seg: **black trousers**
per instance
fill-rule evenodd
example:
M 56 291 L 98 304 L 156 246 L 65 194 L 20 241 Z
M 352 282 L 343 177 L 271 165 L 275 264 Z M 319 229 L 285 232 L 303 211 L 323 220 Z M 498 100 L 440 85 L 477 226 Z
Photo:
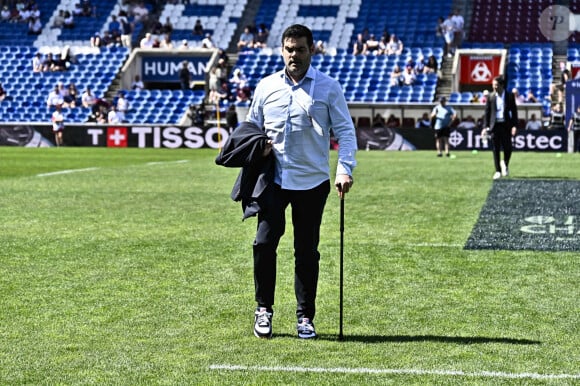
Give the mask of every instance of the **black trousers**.
M 492 134 L 492 139 L 493 149 L 492 147 L 495 169 L 497 172 L 501 172 L 500 161 L 500 153 L 503 147 L 504 156 L 504 160 L 506 167 L 508 167 L 512 152 L 512 143 L 511 128 L 508 122 L 503 122 L 499 123 L 495 123 Z
M 272 204 L 267 210 L 258 214 L 258 220 L 256 236 L 253 247 L 255 294 L 257 306 L 271 308 L 274 303 L 276 280 L 276 271 L 277 249 L 280 239 L 285 231 L 285 210 L 290 204 L 293 228 L 294 244 L 295 270 L 294 285 L 297 304 L 296 314 L 298 318 L 306 317 L 312 319 L 315 315 L 315 303 L 318 279 L 320 254 L 318 250 L 320 229 L 324 208 L 331 187 L 328 180 L 313 189 L 301 191 L 293 190 L 285 190 L 276 185 Z

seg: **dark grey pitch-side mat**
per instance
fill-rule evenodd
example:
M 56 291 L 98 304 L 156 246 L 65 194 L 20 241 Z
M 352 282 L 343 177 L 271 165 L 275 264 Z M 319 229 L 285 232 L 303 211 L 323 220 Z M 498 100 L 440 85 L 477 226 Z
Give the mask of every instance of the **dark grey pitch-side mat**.
M 463 249 L 475 250 L 479 249 L 510 250 L 565 251 L 575 252 L 580 251 L 580 181 L 576 180 L 546 179 L 501 179 L 494 182 L 478 219 Z

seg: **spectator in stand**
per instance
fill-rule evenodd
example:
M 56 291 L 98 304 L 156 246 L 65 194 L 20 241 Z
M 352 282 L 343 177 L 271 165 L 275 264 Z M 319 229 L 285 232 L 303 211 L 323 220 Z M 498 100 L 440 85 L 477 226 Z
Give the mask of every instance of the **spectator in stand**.
M 53 28 L 61 28 L 64 26 L 65 16 L 65 11 L 64 9 L 60 9 L 58 13 L 55 17 L 52 27 Z
M 38 35 L 42 33 L 42 24 L 39 17 L 32 17 L 29 19 L 28 26 L 28 34 L 31 35 Z
M 53 67 L 52 71 L 66 71 L 68 68 L 66 60 L 60 53 L 56 53 L 55 58 L 53 63 Z M 68 106 L 63 106 L 66 107 Z
M 233 74 L 229 81 L 235 87 L 239 89 L 245 87 L 247 82 L 247 78 L 240 68 L 236 68 L 233 72 Z
M 457 128 L 466 129 L 473 129 L 477 127 L 477 125 L 473 116 L 469 115 L 468 115 L 458 124 Z
M 114 104 L 113 106 L 111 106 L 107 115 L 107 122 L 110 124 L 118 124 L 122 123 L 122 119 L 120 114 L 118 113 L 117 108 Z
M 431 128 L 432 122 L 428 112 L 424 112 L 421 118 L 417 120 L 415 128 L 419 129 L 424 128 Z
M 403 83 L 403 73 L 401 70 L 400 66 L 396 63 L 390 75 L 390 85 L 393 86 L 401 86 Z
M 389 41 L 389 37 L 387 36 L 381 36 L 380 40 L 379 41 L 379 45 L 378 54 L 381 55 L 386 55 L 387 45 Z
M 131 48 L 132 46 L 132 42 L 133 24 L 128 21 L 127 13 L 123 9 L 119 13 L 118 19 L 120 23 L 121 27 L 121 43 L 124 47 Z
M 358 55 L 363 53 L 364 49 L 365 41 L 362 33 L 359 33 L 354 43 L 353 44 L 353 49 L 352 54 L 354 55 Z
M 32 68 L 33 72 L 42 72 L 43 70 L 43 66 L 41 53 L 39 52 L 37 52 L 33 58 L 32 61 Z
M 193 28 L 192 33 L 195 36 L 203 36 L 204 34 L 204 28 L 202 24 L 200 19 L 197 19 L 195 23 Z
M 133 8 L 132 12 L 134 17 L 135 22 L 141 22 L 143 23 L 147 21 L 149 16 L 149 12 L 148 8 L 146 8 L 143 1 L 141 1 Z
M 533 92 L 533 90 L 529 89 L 525 98 L 525 103 L 538 103 L 538 101 Z
M 140 42 L 140 48 L 147 49 L 153 48 L 154 46 L 154 39 L 151 33 L 147 32 Z
M 258 49 L 262 49 L 267 47 L 267 41 L 269 36 L 269 32 L 266 27 L 262 24 L 260 28 L 258 30 L 256 35 L 255 35 L 253 47 Z
M 374 34 L 371 34 L 367 40 L 364 44 L 362 53 L 368 55 L 378 55 L 379 51 L 379 42 L 376 38 Z
M 248 27 L 247 25 L 244 29 L 243 33 L 241 34 L 237 44 L 238 51 L 243 51 L 250 48 L 253 48 L 254 42 L 254 37 L 253 33 L 251 33 L 249 25 Z
M 81 3 L 76 3 L 73 10 L 71 12 L 74 17 L 79 17 L 83 16 L 83 11 Z
M 219 103 L 220 98 L 219 94 L 221 90 L 221 86 L 219 78 L 218 70 L 218 66 L 215 66 L 210 69 L 209 76 L 208 86 L 209 92 L 208 99 L 210 104 L 215 104 Z
M 45 72 L 49 72 L 53 71 L 54 65 L 54 63 L 53 54 L 49 52 L 43 59 L 42 64 L 42 71 Z
M 401 123 L 401 120 L 393 114 L 390 114 L 388 118 L 387 117 L 386 126 L 389 128 L 395 128 L 400 127 Z
M 441 25 L 441 28 L 445 42 L 445 54 L 450 58 L 454 56 L 455 50 L 454 42 L 455 36 L 455 25 L 452 19 L 454 13 L 449 13 L 448 17 L 445 19 Z
M 190 90 L 191 74 L 189 68 L 189 62 L 185 60 L 182 63 L 182 64 L 181 68 L 179 72 L 179 78 L 182 91 L 183 90 Z
M 211 49 L 216 48 L 214 43 L 212 39 L 212 35 L 210 33 L 206 33 L 205 37 L 202 41 L 201 44 L 201 48 Z
M 387 45 L 387 49 L 386 54 L 389 55 L 401 55 L 403 51 L 404 46 L 402 41 L 394 34 L 391 34 L 390 39 Z
M 51 116 L 52 130 L 54 134 L 55 138 L 55 143 L 57 147 L 62 146 L 63 144 L 64 119 L 64 116 L 61 110 L 62 106 L 61 104 L 57 104 L 54 111 Z
M 6 99 L 7 98 L 7 94 L 1 83 L 0 84 L 0 102 Z
M 464 19 L 461 14 L 460 9 L 456 9 L 451 19 L 453 23 L 454 27 L 454 37 L 453 44 L 455 49 L 459 48 L 462 43 L 464 35 Z
M 75 23 L 73 14 L 69 11 L 67 11 L 69 10 L 65 11 L 64 18 L 63 28 L 71 29 L 75 27 Z
M 411 86 L 415 84 L 417 78 L 412 66 L 408 64 L 403 72 L 403 85 Z
M 126 115 L 130 108 L 129 102 L 128 101 L 125 97 L 125 95 L 123 91 L 119 91 L 116 106 L 117 114 L 121 122 L 126 122 Z
M 160 48 L 169 49 L 173 49 L 174 47 L 169 34 L 164 34 L 160 42 L 159 46 Z
M 371 126 L 374 127 L 386 127 L 386 122 L 383 116 L 379 113 L 377 113 L 373 118 Z
M 526 123 L 525 130 L 538 130 L 542 128 L 542 123 L 539 119 L 538 121 L 536 114 L 532 113 L 529 121 Z M 571 120 L 571 124 L 572 122 L 574 120 Z
M 115 39 L 119 39 L 120 42 L 121 31 L 121 24 L 118 20 L 116 15 L 112 15 L 112 19 L 110 23 L 109 22 L 109 26 L 108 30 L 111 36 Z
M 417 75 L 424 74 L 425 72 L 425 68 L 426 62 L 423 54 L 422 53 L 418 55 L 417 61 L 414 66 L 413 69 L 415 74 Z
M 87 86 L 85 90 L 81 96 L 81 101 L 82 107 L 87 108 L 93 109 L 97 102 L 97 98 L 96 97 L 92 92 L 90 86 Z
M 93 12 L 93 7 L 90 1 L 88 0 L 83 0 L 81 6 L 82 12 L 81 10 L 81 15 L 85 17 L 89 17 L 92 16 Z
M 326 53 L 326 48 L 323 41 L 322 40 L 318 40 L 315 46 L 314 53 L 316 55 L 325 55 Z
M 60 95 L 62 99 L 62 107 L 66 108 L 70 107 L 69 102 L 67 102 L 69 95 L 68 88 L 65 87 L 63 83 L 59 81 L 57 84 L 58 90 Z
M 77 87 L 76 87 L 75 83 L 71 82 L 68 87 L 68 91 L 66 95 L 65 97 L 64 95 L 64 100 L 67 105 L 72 108 L 76 108 L 80 99 L 78 93 Z
M 160 33 L 163 34 L 169 35 L 173 33 L 173 30 L 174 28 L 170 17 L 167 17 L 165 23 L 162 25 Z
M 31 10 L 27 4 L 25 7 L 19 10 L 19 22 L 23 23 L 27 23 L 31 17 Z
M 557 100 L 559 103 L 563 103 L 565 92 L 566 82 L 571 79 L 571 74 L 567 67 L 565 62 L 560 62 L 559 66 L 561 71 L 560 80 L 558 84 L 552 83 L 550 89 L 550 98 L 553 98 L 555 91 L 557 94 Z
M 189 46 L 188 40 L 184 39 L 181 43 L 178 48 L 178 50 L 189 50 L 190 47 Z
M 549 126 L 548 128 L 551 129 L 564 129 L 565 127 L 565 117 L 561 103 L 555 103 L 552 108 L 551 111 Z
M 11 18 L 11 12 L 7 5 L 3 6 L 2 10 L 0 13 L 0 21 L 3 22 L 9 22 Z
M 521 104 L 525 103 L 525 99 L 523 95 L 521 95 L 517 89 L 516 87 L 512 88 L 512 94 L 514 95 L 515 101 L 517 105 L 521 105 Z
M 434 55 L 430 55 L 427 60 L 425 64 L 424 73 L 425 74 L 437 73 L 438 69 L 438 64 L 436 59 Z
M 52 109 L 56 107 L 57 105 L 61 105 L 65 102 L 60 92 L 60 88 L 57 84 L 52 91 L 49 94 L 46 101 L 47 107 L 48 109 Z
M 143 90 L 145 87 L 143 82 L 140 77 L 140 75 L 135 75 L 134 80 L 132 83 L 131 88 L 132 90 L 139 91 Z
M 103 46 L 102 38 L 101 37 L 100 32 L 97 31 L 90 39 L 90 43 L 91 47 L 99 47 Z

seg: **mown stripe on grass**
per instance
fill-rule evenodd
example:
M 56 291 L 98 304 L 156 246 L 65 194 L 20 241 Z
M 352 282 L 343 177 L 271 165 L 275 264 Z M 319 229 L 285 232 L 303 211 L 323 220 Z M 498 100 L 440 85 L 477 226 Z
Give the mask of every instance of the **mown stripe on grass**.
M 97 170 L 100 168 L 92 167 L 91 168 L 75 169 L 71 169 L 58 171 L 46 173 L 37 174 L 37 177 L 45 177 L 49 176 L 67 174 L 81 172 L 92 171 Z
M 259 371 L 282 372 L 313 373 L 340 373 L 363 374 L 411 375 L 427 375 L 450 376 L 474 377 L 495 378 L 520 379 L 550 380 L 557 379 L 580 379 L 580 374 L 550 374 L 528 373 L 513 373 L 489 371 L 469 372 L 458 370 L 434 370 L 412 369 L 383 369 L 361 368 L 346 368 L 342 367 L 336 368 L 301 367 L 272 366 L 250 366 L 219 364 L 209 365 L 209 370 L 244 371 Z

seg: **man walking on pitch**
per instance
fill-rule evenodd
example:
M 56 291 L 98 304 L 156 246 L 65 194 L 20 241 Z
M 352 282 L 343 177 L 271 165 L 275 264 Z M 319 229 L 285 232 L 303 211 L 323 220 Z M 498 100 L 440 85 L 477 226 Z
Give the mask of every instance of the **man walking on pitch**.
M 273 191 L 267 208 L 259 212 L 256 236 L 253 245 L 255 296 L 257 306 L 254 316 L 254 333 L 257 337 L 268 338 L 272 336 L 272 322 L 276 276 L 277 246 L 286 229 L 285 210 L 290 204 L 293 228 L 295 265 L 294 282 L 296 301 L 297 333 L 300 338 L 312 338 L 316 336 L 314 323 L 320 254 L 318 250 L 320 227 L 327 197 L 330 191 L 330 177 L 329 156 L 331 128 L 339 143 L 337 170 L 334 184 L 341 199 L 353 185 L 352 172 L 356 164 L 355 157 L 357 146 L 354 126 L 341 87 L 337 81 L 310 66 L 315 49 L 311 30 L 303 25 L 292 25 L 285 30 L 282 36 L 282 54 L 285 65 L 284 69 L 266 77 L 257 85 L 247 120 L 259 127 L 263 127 L 269 139 L 266 152 L 274 152 L 275 164 Z
M 517 108 L 514 95 L 509 91 L 505 89 L 505 79 L 501 75 L 494 78 L 492 84 L 493 91 L 487 99 L 483 121 L 483 128 L 482 137 L 490 133 L 492 140 L 492 146 L 495 170 L 493 179 L 498 179 L 509 175 L 509 164 L 512 152 L 512 138 L 516 135 L 518 120 Z M 500 160 L 503 147 L 504 159 Z

